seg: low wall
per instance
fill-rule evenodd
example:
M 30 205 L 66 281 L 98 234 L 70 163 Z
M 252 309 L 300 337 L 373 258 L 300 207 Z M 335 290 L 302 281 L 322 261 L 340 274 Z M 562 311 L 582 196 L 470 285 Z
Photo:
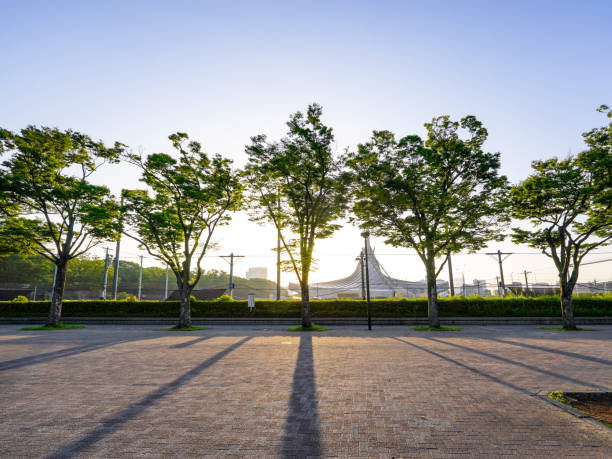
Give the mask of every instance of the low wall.
M 440 319 L 443 325 L 550 325 L 556 326 L 561 325 L 561 319 L 553 317 L 445 317 Z M 136 317 L 64 317 L 61 322 L 68 324 L 105 325 L 173 325 L 177 322 L 177 318 L 153 317 L 142 318 Z M 193 318 L 193 325 L 228 325 L 239 326 L 243 325 L 276 326 L 287 326 L 299 324 L 300 318 L 271 318 Z M 314 317 L 313 322 L 322 326 L 348 325 L 367 326 L 367 319 L 360 317 L 332 318 L 325 317 Z M 422 325 L 427 324 L 427 318 L 372 318 L 373 325 Z M 0 324 L 5 325 L 41 324 L 45 323 L 45 318 L 41 317 L 0 317 Z M 581 325 L 612 325 L 612 316 L 610 317 L 576 317 L 576 324 Z

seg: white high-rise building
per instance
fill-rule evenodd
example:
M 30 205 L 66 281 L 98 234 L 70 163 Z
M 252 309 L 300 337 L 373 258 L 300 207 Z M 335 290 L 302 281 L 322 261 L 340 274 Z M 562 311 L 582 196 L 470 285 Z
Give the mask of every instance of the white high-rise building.
M 246 278 L 250 280 L 253 279 L 267 279 L 267 275 L 268 271 L 267 267 L 253 267 L 249 268 L 246 274 Z

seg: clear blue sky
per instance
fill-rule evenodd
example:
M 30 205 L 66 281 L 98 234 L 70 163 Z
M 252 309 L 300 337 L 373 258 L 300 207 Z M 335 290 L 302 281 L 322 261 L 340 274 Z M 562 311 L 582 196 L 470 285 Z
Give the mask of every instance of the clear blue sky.
M 541 1 L 339 2 L 260 2 L 14 1 L 0 0 L 0 126 L 15 130 L 32 123 L 77 129 L 108 142 L 118 140 L 147 152 L 168 150 L 167 135 L 181 129 L 202 142 L 208 150 L 233 157 L 238 165 L 244 164 L 244 146 L 252 135 L 265 132 L 275 139 L 283 134 L 288 115 L 314 101 L 323 105 L 326 122 L 334 127 L 339 151 L 367 139 L 372 129 L 390 129 L 400 134 L 423 133 L 423 123 L 438 115 L 476 115 L 490 131 L 486 149 L 502 153 L 503 172 L 515 181 L 527 176 L 530 160 L 581 150 L 581 133 L 605 121 L 594 109 L 602 103 L 612 104 L 612 1 Z M 139 186 L 131 169 L 121 168 L 99 173 L 98 179 L 114 188 Z M 250 250 L 239 243 L 249 222 L 239 217 L 222 240 L 224 250 Z M 336 248 L 340 238 L 348 243 L 340 252 L 357 252 L 358 234 L 350 232 L 327 243 Z M 416 263 L 407 276 L 420 278 L 422 269 Z M 263 242 L 256 251 L 265 254 L 274 243 Z M 405 279 L 407 267 L 398 265 L 395 272 Z M 250 229 L 256 234 L 269 234 L 263 229 Z M 347 264 L 335 270 L 351 271 Z

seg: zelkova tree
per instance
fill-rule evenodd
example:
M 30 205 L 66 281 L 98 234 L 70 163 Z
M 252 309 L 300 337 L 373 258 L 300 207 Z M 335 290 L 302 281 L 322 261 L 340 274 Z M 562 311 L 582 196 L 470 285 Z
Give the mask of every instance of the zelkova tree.
M 428 134 L 426 141 L 415 135 L 403 137 L 398 141 L 392 132 L 375 130 L 370 141 L 359 145 L 356 152 L 350 155 L 348 163 L 353 172 L 354 212 L 362 227 L 385 239 L 389 245 L 408 247 L 415 250 L 425 266 L 427 285 L 429 327 L 440 327 L 436 280 L 447 260 L 447 254 L 464 250 L 475 251 L 493 239 L 500 239 L 506 218 L 502 210 L 504 194 L 507 188 L 507 178 L 498 174 L 500 164 L 499 153 L 483 153 L 482 146 L 488 135 L 487 131 L 474 116 L 466 116 L 459 122 L 452 121 L 445 115 L 425 124 Z M 458 135 L 461 128 L 468 135 L 464 140 Z M 439 265 L 435 260 L 443 258 Z
M 60 322 L 67 269 L 69 261 L 83 254 L 102 242 L 116 238 L 119 233 L 118 218 L 119 210 L 107 187 L 92 184 L 88 179 L 102 164 L 116 162 L 125 146 L 116 142 L 112 148 L 107 147 L 100 141 L 96 142 L 86 135 L 69 130 L 65 131 L 44 127 L 28 126 L 17 134 L 0 128 L 0 152 L 9 154 L 9 158 L 3 162 L 0 171 L 0 197 L 2 250 L 26 253 L 37 253 L 52 261 L 56 268 L 55 279 L 47 325 L 57 327 Z
M 347 184 L 342 172 L 342 159 L 335 158 L 332 149 L 334 138 L 332 129 L 321 122 L 322 109 L 318 104 L 311 104 L 305 114 L 297 111 L 288 122 L 288 134 L 279 142 L 269 142 L 265 135 L 255 136 L 246 148 L 249 160 L 246 170 L 250 191 L 251 215 L 254 220 L 272 222 L 279 232 L 283 249 L 289 258 L 286 267 L 295 273 L 301 288 L 301 302 L 302 328 L 312 328 L 309 293 L 309 274 L 313 265 L 313 252 L 316 240 L 330 236 L 339 226 L 335 221 L 344 215 L 347 208 Z
M 532 224 L 532 229 L 513 228 L 513 240 L 518 243 L 525 243 L 540 250 L 552 259 L 558 271 L 562 320 L 564 329 L 576 329 L 572 303 L 572 294 L 579 276 L 580 265 L 586 255 L 596 248 L 609 244 L 612 240 L 612 122 L 608 125 L 594 129 L 582 135 L 589 148 L 577 156 L 564 159 L 553 158 L 532 163 L 533 174 L 511 189 L 512 214 L 516 218 L 528 220 Z M 612 111 L 603 105 L 599 110 L 612 117 Z
M 191 326 L 190 295 L 202 275 L 202 260 L 211 245 L 213 234 L 216 228 L 229 222 L 230 218 L 229 212 L 241 208 L 243 190 L 238 172 L 232 170 L 232 161 L 219 155 L 207 156 L 198 142 L 188 140 L 188 134 L 178 133 L 169 136 L 173 146 L 178 152 L 178 160 L 166 153 L 151 154 L 145 159 L 136 154 L 127 154 L 127 160 L 141 169 L 142 173 L 141 181 L 150 187 L 150 193 L 146 190 L 124 190 L 122 195 L 124 200 L 126 235 L 134 239 L 152 256 L 166 264 L 174 274 L 180 294 L 180 313 L 176 328 L 186 328 Z

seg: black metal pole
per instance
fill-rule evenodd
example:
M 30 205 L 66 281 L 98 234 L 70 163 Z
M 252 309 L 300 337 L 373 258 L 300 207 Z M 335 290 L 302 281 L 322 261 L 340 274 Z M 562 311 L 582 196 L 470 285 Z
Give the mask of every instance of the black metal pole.
M 369 233 L 365 232 L 361 234 L 364 238 L 365 265 L 366 289 L 367 306 L 368 326 L 368 330 L 372 330 L 371 317 L 371 306 L 370 295 L 369 274 L 368 251 L 368 241 Z
M 365 284 L 364 273 L 364 255 L 363 250 L 360 254 L 359 260 L 360 264 L 361 280 L 362 300 L 366 300 Z

